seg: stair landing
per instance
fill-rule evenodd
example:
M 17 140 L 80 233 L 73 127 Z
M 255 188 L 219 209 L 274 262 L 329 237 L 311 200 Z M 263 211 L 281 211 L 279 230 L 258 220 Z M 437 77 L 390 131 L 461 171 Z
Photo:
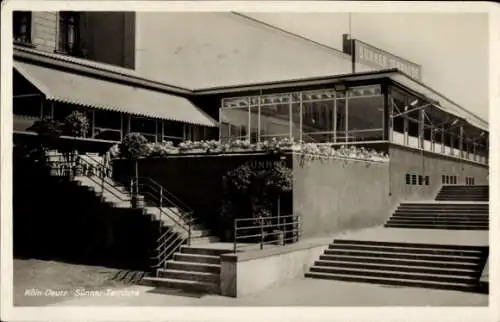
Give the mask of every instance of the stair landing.
M 483 246 L 488 247 L 489 241 L 488 231 L 473 231 L 469 230 L 465 231 L 425 229 L 391 228 L 375 227 L 349 233 L 334 239 L 339 240 L 354 240 L 359 241 L 382 242 L 405 243 L 438 245 Z

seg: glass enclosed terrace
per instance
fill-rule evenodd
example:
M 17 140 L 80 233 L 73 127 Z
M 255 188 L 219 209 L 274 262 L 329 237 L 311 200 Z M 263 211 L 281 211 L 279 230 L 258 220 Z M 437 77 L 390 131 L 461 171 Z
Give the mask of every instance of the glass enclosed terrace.
M 258 95 L 223 98 L 220 110 L 220 137 L 221 141 L 236 140 L 248 140 L 253 143 L 278 138 L 289 138 L 299 142 L 320 144 L 343 145 L 381 143 L 392 143 L 426 151 L 457 157 L 480 163 L 486 164 L 488 159 L 488 136 L 487 127 L 474 125 L 470 119 L 477 118 L 473 115 L 459 116 L 466 114 L 459 106 L 438 95 L 427 87 L 423 87 L 425 94 L 417 93 L 394 81 L 385 82 L 378 79 L 376 84 L 358 86 L 334 85 L 329 88 Z

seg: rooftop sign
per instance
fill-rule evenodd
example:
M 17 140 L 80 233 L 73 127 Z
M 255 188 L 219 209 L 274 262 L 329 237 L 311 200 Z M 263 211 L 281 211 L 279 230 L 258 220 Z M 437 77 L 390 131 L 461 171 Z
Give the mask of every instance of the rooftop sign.
M 343 40 L 344 40 L 343 49 L 344 52 L 351 55 L 353 60 L 353 64 L 359 63 L 380 69 L 388 69 L 397 68 L 402 72 L 415 79 L 421 82 L 422 74 L 422 67 L 419 65 L 373 46 L 356 39 L 350 39 L 348 35 L 344 35 Z

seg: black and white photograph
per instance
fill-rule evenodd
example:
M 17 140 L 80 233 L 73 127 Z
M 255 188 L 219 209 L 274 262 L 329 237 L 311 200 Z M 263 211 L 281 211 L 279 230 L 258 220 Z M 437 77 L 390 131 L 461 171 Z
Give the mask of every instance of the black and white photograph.
M 121 309 L 163 309 L 167 320 L 170 308 L 190 309 L 200 319 L 206 310 L 220 308 L 332 308 L 453 308 L 488 309 L 492 303 L 489 278 L 493 265 L 490 234 L 494 230 L 490 206 L 494 141 L 490 146 L 490 120 L 493 116 L 492 85 L 492 15 L 484 4 L 467 10 L 402 10 L 393 12 L 387 4 L 371 11 L 359 4 L 324 10 L 305 1 L 301 9 L 291 10 L 295 2 L 260 2 L 239 6 L 217 2 L 213 8 L 199 4 L 158 1 L 148 6 L 130 2 L 48 1 L 45 9 L 39 1 L 7 1 L 2 8 L 2 296 L 10 314 L 17 309 L 39 309 L 48 314 L 67 308 Z

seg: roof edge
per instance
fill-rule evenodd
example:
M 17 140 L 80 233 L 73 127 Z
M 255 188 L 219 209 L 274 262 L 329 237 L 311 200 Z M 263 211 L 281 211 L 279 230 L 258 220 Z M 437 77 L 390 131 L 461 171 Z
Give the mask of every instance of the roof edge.
M 103 66 L 101 67 L 93 65 L 94 64 L 105 64 L 92 61 L 92 64 L 87 63 L 82 59 L 78 59 L 82 61 L 76 61 L 72 59 L 65 59 L 61 57 L 38 51 L 26 49 L 18 46 L 14 46 L 14 51 L 13 56 L 14 60 L 18 60 L 27 61 L 31 63 L 48 65 L 52 67 L 74 71 L 94 76 L 110 79 L 116 82 L 132 84 L 134 86 L 170 93 L 171 94 L 180 94 L 189 95 L 193 94 L 192 89 L 181 87 L 160 82 L 142 77 L 138 75 L 133 75 L 133 72 L 128 73 L 111 70 Z

